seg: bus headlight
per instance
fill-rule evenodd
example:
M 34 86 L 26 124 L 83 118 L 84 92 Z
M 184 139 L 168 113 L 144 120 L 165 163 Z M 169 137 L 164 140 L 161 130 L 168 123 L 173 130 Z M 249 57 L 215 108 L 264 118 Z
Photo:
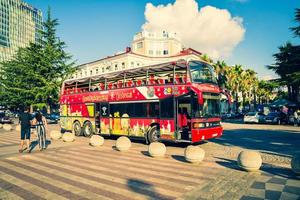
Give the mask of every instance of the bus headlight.
M 200 128 L 204 128 L 205 127 L 205 123 L 202 123 L 196 122 L 194 123 L 193 124 L 193 128 L 195 129 Z

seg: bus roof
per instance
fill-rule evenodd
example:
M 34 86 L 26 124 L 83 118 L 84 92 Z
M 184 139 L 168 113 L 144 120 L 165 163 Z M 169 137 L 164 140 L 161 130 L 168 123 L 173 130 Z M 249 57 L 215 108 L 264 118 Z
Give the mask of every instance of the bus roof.
M 185 60 L 179 60 L 177 61 L 164 63 L 146 66 L 139 67 L 130 69 L 128 69 L 116 72 L 112 72 L 98 75 L 91 76 L 83 78 L 75 79 L 70 79 L 63 81 L 68 84 L 68 83 L 71 84 L 78 81 L 79 82 L 83 82 L 90 79 L 94 80 L 98 80 L 102 78 L 110 79 L 111 78 L 123 77 L 124 75 L 125 74 L 131 76 L 138 76 L 142 74 L 140 73 L 144 73 L 148 70 L 149 73 L 154 73 L 168 71 L 173 70 L 173 65 L 176 65 L 177 69 L 186 69 L 186 65 L 187 61 Z M 201 60 L 196 60 L 202 62 L 204 62 Z

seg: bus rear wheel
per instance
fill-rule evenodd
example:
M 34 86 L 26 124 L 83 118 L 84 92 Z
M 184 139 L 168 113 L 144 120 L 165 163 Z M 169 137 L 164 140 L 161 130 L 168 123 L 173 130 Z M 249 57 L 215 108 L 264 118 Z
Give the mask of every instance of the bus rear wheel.
M 147 135 L 149 144 L 150 143 L 155 142 L 159 140 L 159 131 L 157 126 L 152 126 L 148 132 Z
M 77 121 L 76 120 L 73 124 L 73 131 L 76 137 L 77 136 L 81 136 L 82 132 L 81 126 L 79 122 Z
M 83 129 L 83 133 L 85 137 L 91 137 L 93 134 L 93 130 L 92 123 L 88 121 L 84 123 Z

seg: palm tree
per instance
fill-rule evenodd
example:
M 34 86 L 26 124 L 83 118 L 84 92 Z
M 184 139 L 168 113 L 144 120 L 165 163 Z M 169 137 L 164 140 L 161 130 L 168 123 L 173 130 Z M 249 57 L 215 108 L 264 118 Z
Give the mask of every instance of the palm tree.
M 217 75 L 218 81 L 218 85 L 222 88 L 226 87 L 225 86 L 226 80 L 226 71 L 227 63 L 226 65 L 225 61 L 217 61 L 217 62 L 213 64 L 213 66 Z
M 282 78 L 279 79 L 279 83 L 283 85 L 286 85 L 288 89 L 289 99 L 292 100 L 298 99 L 300 82 L 299 76 L 300 70 L 300 46 L 294 46 L 289 42 L 284 45 L 279 47 L 279 53 L 274 54 L 273 56 L 275 59 L 275 64 L 267 66 L 267 68 L 272 70 Z
M 300 24 L 299 26 L 290 28 L 294 33 L 296 37 L 300 37 Z M 295 11 L 295 21 L 299 23 L 300 23 L 300 8 L 296 8 Z
M 200 56 L 200 60 L 201 59 L 206 62 L 211 63 L 213 63 L 213 60 L 206 54 L 204 54 Z
M 240 82 L 240 90 L 242 94 L 242 100 L 243 108 L 245 108 L 246 102 L 247 101 L 248 106 L 251 102 L 251 98 L 253 95 L 254 85 L 256 81 L 256 72 L 250 69 L 249 69 L 242 71 Z

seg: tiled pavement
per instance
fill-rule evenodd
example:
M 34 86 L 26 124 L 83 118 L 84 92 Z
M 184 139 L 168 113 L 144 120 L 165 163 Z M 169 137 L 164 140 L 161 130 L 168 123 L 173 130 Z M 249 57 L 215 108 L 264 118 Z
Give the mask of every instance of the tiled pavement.
M 0 129 L 0 199 L 177 199 L 296 199 L 300 199 L 300 181 L 288 168 L 279 168 L 275 166 L 264 165 L 260 173 L 247 173 L 238 169 L 234 161 L 228 158 L 222 158 L 208 154 L 202 164 L 194 165 L 184 162 L 183 155 L 184 148 L 180 146 L 168 146 L 167 157 L 158 159 L 152 158 L 147 155 L 147 146 L 138 142 L 133 144 L 131 149 L 127 152 L 119 152 L 114 149 L 114 140 L 105 140 L 104 146 L 95 148 L 88 146 L 88 138 L 77 138 L 76 142 L 67 144 L 60 141 L 53 141 L 47 150 L 42 152 L 34 151 L 30 154 L 10 154 L 11 148 L 17 149 L 18 139 L 18 134 L 14 132 L 5 132 Z M 209 145 L 202 145 L 206 152 L 210 152 Z M 3 148 L 8 152 L 5 156 L 3 152 Z

